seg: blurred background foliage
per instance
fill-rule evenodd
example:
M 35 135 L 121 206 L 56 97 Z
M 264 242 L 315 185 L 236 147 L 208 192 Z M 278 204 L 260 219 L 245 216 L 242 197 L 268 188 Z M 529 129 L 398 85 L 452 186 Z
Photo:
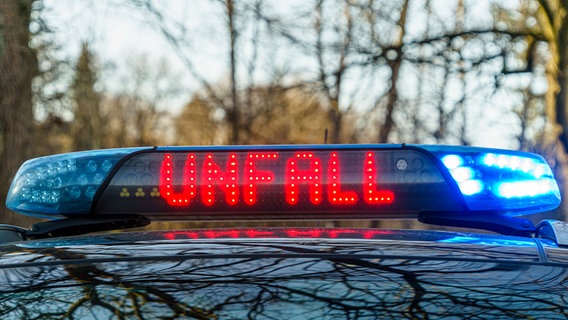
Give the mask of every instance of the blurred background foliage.
M 293 143 L 427 143 L 496 146 L 537 152 L 544 155 L 553 167 L 565 191 L 568 139 L 568 3 L 558 0 L 465 1 L 401 0 L 311 0 L 280 4 L 276 1 L 244 0 L 218 0 L 204 1 L 212 8 L 208 26 L 192 28 L 187 20 L 173 18 L 168 1 L 138 0 L 110 0 L 105 2 L 107 9 L 125 12 L 136 22 L 151 28 L 179 63 L 174 66 L 166 61 L 157 62 L 142 53 L 130 53 L 121 73 L 107 66 L 124 61 L 102 61 L 89 38 L 70 39 L 63 44 L 57 34 L 63 31 L 54 27 L 52 3 L 45 0 L 1 0 L 0 6 L 0 197 L 2 203 L 12 177 L 21 163 L 31 157 L 77 150 L 149 145 L 270 144 Z M 202 42 L 212 42 L 221 49 L 210 60 L 222 67 L 223 78 L 211 78 L 199 57 Z M 0 218 L 2 223 L 25 225 L 33 221 L 5 211 Z M 80 46 L 79 54 L 71 57 L 61 54 L 69 45 Z M 551 217 L 565 219 L 563 207 Z M 180 73 L 193 84 L 192 89 L 185 85 Z M 131 35 L 145 41 L 145 34 Z

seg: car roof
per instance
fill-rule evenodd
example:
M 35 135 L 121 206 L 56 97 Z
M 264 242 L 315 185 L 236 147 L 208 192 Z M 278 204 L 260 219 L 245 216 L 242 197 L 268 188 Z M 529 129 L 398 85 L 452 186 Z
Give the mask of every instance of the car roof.
M 217 238 L 187 239 L 183 232 L 173 235 L 169 232 L 124 233 L 35 240 L 0 247 L 0 276 L 10 280 L 0 282 L 0 306 L 11 306 L 0 312 L 3 316 L 44 315 L 102 318 L 138 313 L 147 316 L 195 317 L 200 318 L 243 318 L 252 313 L 258 317 L 286 318 L 350 317 L 356 309 L 357 318 L 395 317 L 412 318 L 427 314 L 430 318 L 467 317 L 521 317 L 556 318 L 566 314 L 564 300 L 568 287 L 564 280 L 568 274 L 567 264 L 541 261 L 537 242 L 527 238 L 432 231 L 425 232 L 389 230 L 376 239 L 333 238 L 224 238 L 220 235 L 235 234 L 234 228 L 217 233 Z M 126 298 L 141 302 L 136 304 L 122 303 L 111 312 L 95 308 L 107 302 L 111 305 Z M 194 230 L 188 230 L 185 235 L 192 237 Z M 555 246 L 542 240 L 542 246 Z
M 355 229 L 347 228 L 258 228 L 236 229 L 225 229 L 158 231 L 147 232 L 116 233 L 45 239 L 17 242 L 0 247 L 0 264 L 6 267 L 12 266 L 11 258 L 17 256 L 16 261 L 26 256 L 34 257 L 45 254 L 55 258 L 51 250 L 60 250 L 72 252 L 71 258 L 80 254 L 82 259 L 114 259 L 119 256 L 123 259 L 133 258 L 140 259 L 156 259 L 170 257 L 192 256 L 198 254 L 204 257 L 226 256 L 227 251 L 236 256 L 254 254 L 291 256 L 310 253 L 321 257 L 327 254 L 360 257 L 368 257 L 443 260 L 452 260 L 544 264 L 553 264 L 566 265 L 568 261 L 568 250 L 547 239 L 529 238 L 487 234 L 424 230 Z M 60 255 L 61 263 L 75 263 L 75 261 L 64 261 L 67 255 Z

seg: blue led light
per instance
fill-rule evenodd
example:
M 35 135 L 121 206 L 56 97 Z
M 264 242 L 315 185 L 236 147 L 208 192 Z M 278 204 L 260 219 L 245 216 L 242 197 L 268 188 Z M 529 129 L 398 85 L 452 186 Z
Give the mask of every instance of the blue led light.
M 463 195 L 469 196 L 473 195 L 478 194 L 483 191 L 484 187 L 484 185 L 482 181 L 478 180 L 465 180 L 467 181 L 459 182 L 458 185 Z
M 456 168 L 462 165 L 463 164 L 463 160 L 460 156 L 452 154 L 443 156 L 441 160 L 447 168 L 451 170 Z
M 543 158 L 535 154 L 489 149 L 461 147 L 426 147 L 438 157 L 457 185 L 464 198 L 466 204 L 470 210 L 502 211 L 509 215 L 525 214 L 552 209 L 558 206 L 560 202 L 560 193 L 551 169 Z
M 538 159 L 528 158 L 523 158 L 519 156 L 509 155 L 497 155 L 493 153 L 488 153 L 482 157 L 482 163 L 489 167 L 497 167 L 502 169 L 506 169 L 514 171 L 518 171 L 530 174 L 533 178 L 538 179 L 544 176 L 551 176 L 552 172 L 549 166 Z
M 468 167 L 461 166 L 451 170 L 450 172 L 453 178 L 459 183 L 464 182 L 470 180 L 475 177 L 475 172 L 472 168 Z
M 24 213 L 32 213 L 41 212 L 46 214 L 69 215 L 84 214 L 89 212 L 91 204 L 100 184 L 108 174 L 116 163 L 126 155 L 142 149 L 138 148 L 126 148 L 124 149 L 114 149 L 79 152 L 32 159 L 23 164 L 13 181 L 7 196 L 6 205 L 11 210 Z
M 497 184 L 496 191 L 497 195 L 507 198 L 524 197 L 535 197 L 545 195 L 550 192 L 550 191 L 554 186 L 556 184 L 554 180 L 545 178 L 540 180 L 530 181 L 524 181 L 502 182 Z
M 471 196 L 472 195 L 477 194 L 483 191 L 484 185 L 481 180 L 476 179 L 476 171 L 472 168 L 468 166 L 464 165 L 465 162 L 462 156 L 455 154 L 450 154 L 442 157 L 441 160 L 444 165 L 449 171 L 451 176 L 457 183 L 459 188 L 463 195 Z

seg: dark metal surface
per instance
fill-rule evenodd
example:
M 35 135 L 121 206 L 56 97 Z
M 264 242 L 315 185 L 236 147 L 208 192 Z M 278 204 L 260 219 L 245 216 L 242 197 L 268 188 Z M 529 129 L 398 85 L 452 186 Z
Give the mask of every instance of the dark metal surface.
M 0 248 L 0 317 L 5 318 L 91 318 L 104 319 L 127 318 L 187 318 L 210 319 L 275 318 L 297 319 L 314 318 L 370 319 L 383 318 L 529 318 L 550 319 L 567 317 L 568 284 L 564 281 L 568 276 L 568 265 L 541 261 L 535 240 L 524 238 L 445 232 L 382 230 L 371 239 L 364 239 L 367 229 L 343 238 L 324 238 L 338 233 L 320 232 L 317 238 L 307 238 L 315 229 L 229 229 L 217 230 L 135 233 L 50 239 L 22 242 Z M 270 235 L 269 231 L 278 238 L 243 238 L 240 234 Z M 548 242 L 544 245 L 547 250 L 565 251 Z M 331 229 L 348 235 L 351 229 Z M 284 237 L 291 234 L 303 237 Z

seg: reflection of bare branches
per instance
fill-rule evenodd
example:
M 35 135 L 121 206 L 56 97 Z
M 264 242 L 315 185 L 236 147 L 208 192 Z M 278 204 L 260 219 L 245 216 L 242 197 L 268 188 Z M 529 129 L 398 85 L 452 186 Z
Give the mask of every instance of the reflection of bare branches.
M 81 259 L 96 258 L 98 251 L 93 248 L 91 254 L 63 249 L 42 249 L 41 254 L 29 255 L 36 263 L 8 269 L 0 268 L 0 316 L 4 318 L 54 319 L 59 318 L 111 318 L 115 319 L 186 318 L 208 319 L 215 318 L 266 318 L 270 319 L 319 317 L 356 319 L 393 318 L 408 318 L 413 319 L 454 317 L 475 319 L 496 317 L 533 318 L 555 318 L 568 316 L 566 270 L 563 266 L 546 266 L 528 263 L 505 263 L 478 260 L 407 258 L 389 256 L 376 249 L 353 246 L 350 254 L 345 253 L 347 247 L 333 246 L 325 247 L 282 244 L 281 245 L 229 243 L 215 243 L 216 256 L 206 255 L 203 245 L 183 247 L 174 254 L 158 259 L 145 261 L 129 255 L 130 247 L 114 251 L 114 258 L 89 262 Z M 61 265 L 52 262 L 54 257 L 60 259 L 84 262 L 80 264 Z

